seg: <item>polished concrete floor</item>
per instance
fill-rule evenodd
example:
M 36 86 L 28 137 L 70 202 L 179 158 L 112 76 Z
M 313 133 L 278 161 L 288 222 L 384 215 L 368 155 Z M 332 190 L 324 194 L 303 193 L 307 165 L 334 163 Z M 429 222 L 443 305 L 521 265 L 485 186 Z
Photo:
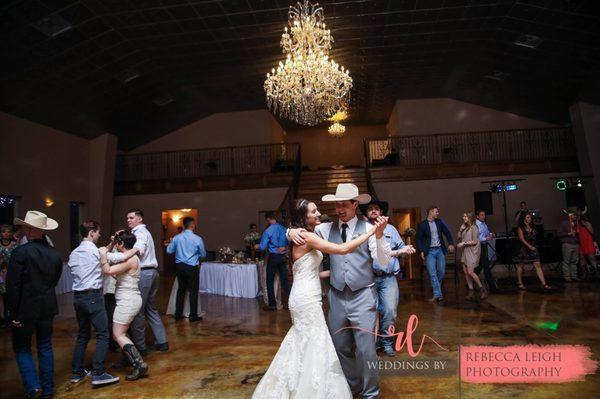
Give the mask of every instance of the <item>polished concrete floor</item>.
M 427 284 L 405 282 L 401 283 L 401 297 L 398 328 L 404 330 L 409 314 L 419 315 L 418 337 L 425 332 L 449 350 L 444 351 L 428 341 L 425 345 L 419 359 L 447 361 L 447 371 L 434 375 L 415 372 L 382 376 L 380 398 L 548 398 L 596 398 L 600 389 L 600 372 L 586 377 L 586 381 L 561 384 L 472 384 L 459 382 L 457 364 L 459 344 L 519 345 L 524 344 L 585 344 L 591 347 L 594 359 L 600 359 L 600 284 L 596 281 L 563 285 L 556 277 L 550 280 L 557 288 L 549 294 L 533 288 L 537 285 L 531 271 L 526 281 L 532 289 L 526 292 L 508 290 L 502 294 L 492 295 L 483 303 L 468 302 L 464 298 L 465 293 L 462 281 L 456 286 L 450 273 L 445 282 L 445 305 L 435 305 L 424 300 L 431 295 Z M 172 317 L 163 317 L 169 336 L 170 352 L 150 354 L 147 359 L 151 377 L 135 382 L 124 381 L 124 372 L 114 372 L 123 378 L 119 384 L 92 390 L 89 380 L 73 386 L 69 381 L 72 348 L 76 332 L 71 293 L 60 296 L 61 313 L 55 320 L 54 344 L 56 375 L 56 398 L 110 398 L 249 398 L 261 375 L 265 371 L 290 325 L 288 311 L 264 312 L 256 300 L 242 299 L 202 294 L 201 301 L 206 314 L 203 321 L 191 324 L 186 320 L 175 323 Z M 22 388 L 10 344 L 10 332 L 3 329 L 0 333 L 0 397 L 22 397 Z M 159 307 L 165 310 L 172 277 L 163 277 Z M 558 328 L 551 330 L 539 328 L 539 322 L 558 322 Z M 411 360 L 404 351 L 392 360 Z M 119 354 L 110 352 L 107 364 L 118 358 Z M 93 349 L 93 341 L 88 350 L 88 363 Z

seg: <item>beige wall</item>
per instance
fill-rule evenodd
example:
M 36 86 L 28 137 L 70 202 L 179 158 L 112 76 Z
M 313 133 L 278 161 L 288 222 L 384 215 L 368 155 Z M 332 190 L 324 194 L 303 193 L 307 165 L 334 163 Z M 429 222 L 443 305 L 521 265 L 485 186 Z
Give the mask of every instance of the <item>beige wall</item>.
M 433 98 L 431 99 L 397 100 L 392 111 L 387 127 L 387 132 L 391 135 L 422 135 L 461 132 L 468 132 L 492 130 L 502 130 L 551 127 L 556 125 L 464 102 L 448 98 Z
M 0 112 L 0 131 L 2 135 L 2 174 L 0 178 L 0 193 L 20 196 L 19 217 L 23 218 L 26 210 L 38 210 L 57 220 L 60 228 L 49 233 L 57 248 L 64 257 L 70 249 L 69 228 L 69 201 L 88 203 L 90 191 L 89 180 L 89 141 L 48 127 Z M 50 207 L 45 206 L 45 198 L 50 198 L 55 203 Z
M 130 153 L 137 153 L 184 150 L 262 144 L 272 143 L 276 138 L 278 143 L 283 130 L 272 132 L 274 118 L 266 109 L 240 112 L 220 113 L 209 116 L 134 149 Z
M 117 137 L 107 134 L 105 134 L 89 142 L 90 151 L 89 160 L 89 204 L 86 212 L 89 217 L 97 220 L 105 228 L 104 236 L 108 237 L 109 230 L 112 222 L 112 214 L 115 172 L 117 147 Z
M 127 210 L 136 207 L 142 209 L 145 215 L 145 221 L 154 239 L 160 264 L 162 265 L 163 248 L 159 244 L 163 237 L 162 230 L 161 214 L 162 210 L 189 208 L 198 210 L 198 227 L 197 231 L 202 237 L 208 250 L 216 250 L 223 246 L 229 246 L 235 249 L 244 249 L 243 236 L 247 233 L 249 223 L 258 223 L 258 211 L 273 210 L 278 208 L 286 193 L 287 188 L 272 188 L 266 189 L 225 191 L 127 196 L 116 196 L 114 200 L 113 221 L 113 230 L 124 225 Z
M 374 183 L 375 189 L 379 199 L 390 202 L 390 209 L 397 208 L 421 208 L 422 219 L 426 218 L 426 208 L 430 205 L 437 205 L 440 209 L 441 217 L 449 226 L 454 235 L 458 231 L 463 213 L 474 208 L 473 192 L 489 190 L 489 184 L 482 184 L 481 181 L 496 180 L 492 178 L 469 178 L 400 182 Z M 556 190 L 550 177 L 557 176 L 553 174 L 514 176 L 527 179 L 518 183 L 519 190 L 507 193 L 507 207 L 509 223 L 509 229 L 514 226 L 514 214 L 518 210 L 520 201 L 526 201 L 529 207 L 541 211 L 544 221 L 545 230 L 554 230 L 563 216 L 562 211 L 566 206 L 565 194 Z M 504 220 L 501 195 L 493 194 L 493 208 L 494 214 L 488 217 L 488 224 L 494 232 L 504 231 Z M 560 174 L 565 177 L 570 174 Z
M 597 154 L 600 147 L 600 106 L 579 102 L 570 107 L 570 111 L 572 123 L 576 144 L 579 163 L 582 175 L 591 177 L 585 179 L 586 201 L 588 205 L 592 222 L 596 226 L 600 225 L 600 206 L 599 202 L 600 190 L 600 159 Z
M 302 157 L 303 165 L 308 165 L 310 169 L 326 168 L 337 164 L 348 166 L 355 165 L 364 166 L 364 151 L 363 142 L 365 138 L 375 138 L 385 136 L 386 134 L 384 125 L 367 125 L 363 126 L 346 126 L 346 134 L 343 138 L 339 139 L 331 137 L 327 131 L 328 126 L 322 127 L 289 131 L 287 133 L 287 142 L 301 142 L 302 150 Z

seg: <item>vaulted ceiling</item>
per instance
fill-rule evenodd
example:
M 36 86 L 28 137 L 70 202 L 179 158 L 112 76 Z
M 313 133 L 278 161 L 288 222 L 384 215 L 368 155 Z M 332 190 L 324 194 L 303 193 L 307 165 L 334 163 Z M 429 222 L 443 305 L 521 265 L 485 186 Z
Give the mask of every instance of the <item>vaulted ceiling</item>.
M 279 43 L 290 0 L 4 0 L 0 6 L 0 110 L 89 138 L 108 131 L 118 136 L 123 149 L 132 148 L 213 113 L 266 108 L 262 86 L 266 72 L 282 58 Z M 498 0 L 330 0 L 318 2 L 324 7 L 326 21 L 334 37 L 333 58 L 349 69 L 354 81 L 351 103 L 351 123 L 386 123 L 396 98 L 450 97 L 551 122 L 568 123 L 568 106 L 579 99 L 598 103 L 600 90 L 600 8 L 595 0 L 540 0 L 520 1 Z M 296 127 L 282 121 L 289 130 Z

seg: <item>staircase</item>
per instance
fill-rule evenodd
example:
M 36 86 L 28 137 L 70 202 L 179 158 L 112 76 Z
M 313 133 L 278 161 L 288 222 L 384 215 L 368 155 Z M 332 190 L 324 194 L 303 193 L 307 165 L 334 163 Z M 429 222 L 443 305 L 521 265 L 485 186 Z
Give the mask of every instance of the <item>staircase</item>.
M 298 194 L 298 198 L 303 198 L 314 202 L 317 206 L 321 214 L 326 214 L 333 219 L 335 218 L 335 202 L 322 202 L 321 199 L 324 194 L 334 194 L 339 183 L 354 183 L 358 188 L 360 193 L 368 193 L 366 172 L 364 168 L 349 168 L 347 169 L 333 170 L 303 171 L 301 177 Z

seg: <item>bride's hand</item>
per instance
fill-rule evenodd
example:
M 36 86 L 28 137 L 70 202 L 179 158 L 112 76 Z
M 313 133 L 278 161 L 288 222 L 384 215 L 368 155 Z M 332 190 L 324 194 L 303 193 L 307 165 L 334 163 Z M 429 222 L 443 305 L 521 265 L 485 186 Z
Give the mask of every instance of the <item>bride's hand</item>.
M 379 216 L 381 217 L 378 217 L 375 223 L 376 228 L 374 233 L 377 239 L 383 237 L 384 231 L 388 223 L 388 217 L 383 216 Z

